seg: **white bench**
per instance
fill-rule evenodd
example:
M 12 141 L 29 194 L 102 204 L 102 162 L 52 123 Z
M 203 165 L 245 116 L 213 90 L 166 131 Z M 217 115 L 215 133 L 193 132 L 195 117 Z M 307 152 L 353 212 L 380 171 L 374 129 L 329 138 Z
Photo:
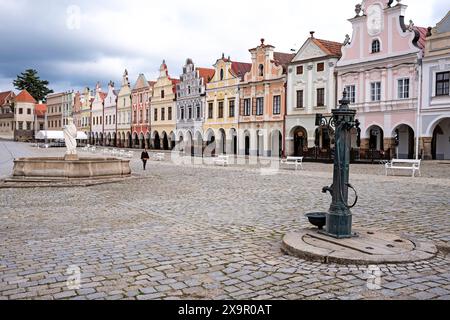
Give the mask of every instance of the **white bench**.
M 218 155 L 214 160 L 214 164 L 216 165 L 220 165 L 224 166 L 224 167 L 229 165 L 229 156 L 225 155 Z
M 157 161 L 164 161 L 165 159 L 165 154 L 163 153 L 156 153 L 154 156 L 154 160 Z
M 124 155 L 128 158 L 134 158 L 134 152 L 133 151 L 129 151 Z
M 397 159 L 393 159 L 392 161 L 385 164 L 386 176 L 388 176 L 390 169 L 393 173 L 395 169 L 396 170 L 411 170 L 412 172 L 412 177 L 416 177 L 415 176 L 416 171 L 418 171 L 420 177 L 421 175 L 420 167 L 421 163 L 421 160 L 417 160 Z
M 303 171 L 303 157 L 287 157 L 286 159 L 282 159 L 281 162 L 281 164 L 286 165 L 291 165 L 295 166 L 295 170 L 298 170 L 299 166 Z

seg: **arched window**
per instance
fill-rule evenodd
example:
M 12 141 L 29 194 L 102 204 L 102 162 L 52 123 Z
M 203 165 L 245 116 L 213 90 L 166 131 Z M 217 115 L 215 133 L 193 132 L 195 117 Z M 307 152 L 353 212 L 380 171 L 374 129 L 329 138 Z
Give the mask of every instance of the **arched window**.
M 261 63 L 259 66 L 259 76 L 264 76 L 264 67 Z
M 220 80 L 222 81 L 224 78 L 224 71 L 225 70 L 221 69 L 220 74 Z
M 380 41 L 377 39 L 372 41 L 372 53 L 379 53 L 380 51 Z

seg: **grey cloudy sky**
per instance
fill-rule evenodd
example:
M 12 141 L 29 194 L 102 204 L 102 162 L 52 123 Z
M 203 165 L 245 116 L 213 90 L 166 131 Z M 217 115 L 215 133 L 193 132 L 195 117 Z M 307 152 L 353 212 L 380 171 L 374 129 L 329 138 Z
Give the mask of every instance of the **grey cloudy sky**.
M 347 33 L 351 35 L 351 24 L 346 20 L 354 15 L 354 7 L 358 0 L 323 0 L 319 1 L 291 0 L 229 0 L 225 1 L 211 0 L 127 0 L 99 0 L 95 1 L 77 0 L 0 0 L 0 91 L 12 89 L 12 81 L 17 74 L 28 68 L 36 68 L 43 78 L 49 80 L 52 88 L 56 91 L 81 88 L 85 86 L 93 87 L 100 80 L 104 88 L 110 79 L 119 85 L 124 68 L 129 69 L 130 79 L 133 83 L 139 73 L 144 73 L 149 80 L 156 78 L 161 61 L 166 58 L 171 76 L 178 77 L 186 58 L 191 57 L 197 66 L 210 67 L 223 53 L 238 61 L 250 61 L 248 49 L 259 45 L 259 39 L 263 37 L 279 51 L 289 52 L 290 48 L 298 49 L 309 35 L 309 31 L 314 30 L 317 37 L 342 42 Z M 433 26 L 442 19 L 449 9 L 448 0 L 405 0 L 401 2 L 408 5 L 406 20 L 412 19 L 417 26 Z

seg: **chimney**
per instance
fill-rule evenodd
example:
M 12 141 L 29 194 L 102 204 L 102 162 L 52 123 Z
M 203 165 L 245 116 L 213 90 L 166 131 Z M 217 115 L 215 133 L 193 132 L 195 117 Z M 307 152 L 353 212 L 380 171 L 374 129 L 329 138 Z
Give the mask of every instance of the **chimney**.
M 310 31 L 311 38 L 314 38 L 315 31 Z

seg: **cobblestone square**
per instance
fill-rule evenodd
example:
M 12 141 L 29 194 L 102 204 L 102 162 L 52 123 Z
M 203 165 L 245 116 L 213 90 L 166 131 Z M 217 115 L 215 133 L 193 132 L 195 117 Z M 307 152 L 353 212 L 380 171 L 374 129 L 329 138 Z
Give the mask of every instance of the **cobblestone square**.
M 414 179 L 408 176 L 385 177 L 382 165 L 351 165 L 351 182 L 360 194 L 360 202 L 353 210 L 355 227 L 372 228 L 434 241 L 441 251 L 433 260 L 397 265 L 379 265 L 380 281 L 373 283 L 373 274 L 368 266 L 325 264 L 310 262 L 284 255 L 280 250 L 283 234 L 310 226 L 303 214 L 318 210 L 328 210 L 330 197 L 321 193 L 322 187 L 332 182 L 332 165 L 305 163 L 303 171 L 281 170 L 266 175 L 257 165 L 235 165 L 225 168 L 208 165 L 177 165 L 170 162 L 150 162 L 147 171 L 142 171 L 140 160 L 132 160 L 133 177 L 123 182 L 84 188 L 54 188 L 0 189 L 0 299 L 318 299 L 443 299 L 450 300 L 450 161 L 425 162 L 422 169 L 423 177 Z M 0 178 L 8 177 L 12 168 L 12 157 L 61 155 L 62 149 L 38 150 L 29 145 L 0 141 Z M 81 283 L 68 282 L 78 271 L 81 277 Z

